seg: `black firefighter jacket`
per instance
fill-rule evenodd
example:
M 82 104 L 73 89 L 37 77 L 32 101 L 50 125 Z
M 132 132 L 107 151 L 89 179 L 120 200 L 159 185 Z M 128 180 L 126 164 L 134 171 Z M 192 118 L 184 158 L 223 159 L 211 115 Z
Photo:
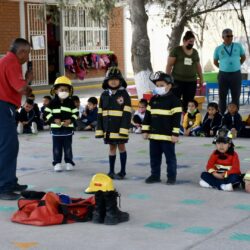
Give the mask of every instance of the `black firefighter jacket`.
M 114 94 L 108 89 L 103 92 L 100 98 L 99 106 L 98 111 L 97 125 L 96 134 L 96 138 L 107 138 L 107 134 L 110 140 L 128 139 L 128 136 L 131 119 L 131 101 L 129 96 L 126 90 L 120 87 Z
M 171 135 L 179 136 L 180 125 L 181 115 L 182 113 L 181 102 L 171 91 L 164 95 L 156 95 L 152 97 L 146 111 L 145 117 L 143 122 L 142 131 L 144 133 L 149 133 L 149 139 L 152 140 L 171 141 Z

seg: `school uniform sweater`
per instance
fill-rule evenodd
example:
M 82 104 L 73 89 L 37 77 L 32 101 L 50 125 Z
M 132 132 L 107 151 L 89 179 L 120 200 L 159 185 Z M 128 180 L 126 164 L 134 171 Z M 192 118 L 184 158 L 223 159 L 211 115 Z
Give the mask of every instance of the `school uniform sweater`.
M 203 120 L 202 126 L 201 130 L 204 132 L 208 135 L 210 134 L 210 130 L 213 130 L 215 136 L 217 130 L 222 127 L 222 116 L 219 112 L 215 113 L 215 114 L 213 118 L 209 118 L 209 116 L 208 112 L 207 112 Z
M 198 109 L 196 109 L 194 113 L 187 112 L 184 116 L 183 123 L 183 127 L 186 129 L 191 128 L 195 128 L 201 125 L 202 119 L 202 117 Z
M 243 128 L 244 124 L 243 124 L 241 115 L 237 112 L 236 114 L 232 115 L 230 113 L 226 113 L 223 117 L 222 122 L 222 126 L 225 127 L 230 130 L 233 128 L 234 128 L 238 131 L 239 131 Z
M 148 106 L 146 112 L 142 127 L 142 133 L 149 133 L 149 139 L 152 140 L 171 141 L 171 135 L 179 136 L 181 115 L 182 110 L 180 101 L 171 91 L 164 95 L 156 95 L 152 97 Z
M 124 88 L 120 88 L 113 94 L 111 90 L 108 89 L 103 92 L 100 99 L 98 110 L 97 126 L 96 133 L 96 138 L 107 138 L 107 134 L 110 140 L 119 140 L 128 139 L 129 130 L 131 118 L 131 101 L 129 96 L 127 92 Z

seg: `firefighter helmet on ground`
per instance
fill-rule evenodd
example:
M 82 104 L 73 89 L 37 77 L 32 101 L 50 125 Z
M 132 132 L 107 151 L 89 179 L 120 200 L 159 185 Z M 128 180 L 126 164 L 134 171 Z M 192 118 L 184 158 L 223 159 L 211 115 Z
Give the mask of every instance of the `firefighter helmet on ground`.
M 105 192 L 109 191 L 113 191 L 115 190 L 114 188 L 113 181 L 108 175 L 101 173 L 97 173 L 97 174 L 93 176 L 89 184 L 89 186 L 85 191 L 85 193 L 94 193 L 98 191 L 102 191 Z
M 174 85 L 174 80 L 172 76 L 165 73 L 161 71 L 156 71 L 158 72 L 152 73 L 150 74 L 149 78 L 155 85 L 157 81 L 164 81 L 168 84 L 170 84 Z
M 50 92 L 52 96 L 55 95 L 55 91 L 58 87 L 63 85 L 64 86 L 68 86 L 70 95 L 71 97 L 73 94 L 73 88 L 71 80 L 67 77 L 65 76 L 61 76 L 57 78 L 56 79 L 52 88 Z
M 110 67 L 107 72 L 104 80 L 102 86 L 103 89 L 107 89 L 109 88 L 108 83 L 109 80 L 114 79 L 118 79 L 120 81 L 120 85 L 119 87 L 121 86 L 125 88 L 127 87 L 127 84 L 125 80 L 122 75 L 121 71 L 116 67 Z

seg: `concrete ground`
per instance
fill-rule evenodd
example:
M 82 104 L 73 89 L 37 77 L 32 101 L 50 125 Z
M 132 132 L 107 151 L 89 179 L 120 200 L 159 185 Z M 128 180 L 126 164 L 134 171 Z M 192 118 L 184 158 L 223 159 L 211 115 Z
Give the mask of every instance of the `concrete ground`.
M 202 188 L 198 185 L 200 173 L 204 170 L 208 158 L 214 148 L 211 138 L 181 137 L 176 149 L 178 164 L 178 180 L 176 185 L 172 186 L 166 185 L 166 168 L 164 157 L 162 167 L 162 183 L 152 184 L 145 184 L 144 179 L 150 174 L 148 141 L 143 140 L 141 135 L 131 134 L 127 147 L 128 155 L 126 180 L 114 181 L 116 189 L 121 193 L 121 210 L 130 213 L 130 221 L 113 226 L 94 224 L 90 222 L 40 227 L 17 224 L 10 221 L 11 216 L 17 208 L 17 201 L 0 201 L 0 250 L 7 250 L 21 249 L 52 250 L 110 249 L 131 250 L 192 249 L 199 250 L 222 249 L 250 249 L 250 208 L 249 195 L 242 190 L 227 192 Z M 52 157 L 52 151 L 51 136 L 47 130 L 36 135 L 19 135 L 20 147 L 17 173 L 20 184 L 29 184 L 29 190 L 62 192 L 73 197 L 89 197 L 84 191 L 95 173 L 108 171 L 108 146 L 103 144 L 103 140 L 94 138 L 94 132 L 76 132 L 73 139 L 73 150 L 76 166 L 74 171 L 70 172 L 55 173 L 51 165 Z M 241 161 L 241 168 L 243 172 L 250 169 L 250 146 L 249 139 L 236 139 L 234 142 Z M 87 93 L 83 90 L 80 97 L 95 95 L 96 91 L 92 90 Z M 120 162 L 117 154 L 116 169 L 119 172 Z M 249 112 L 249 106 L 243 106 L 242 111 Z M 43 92 L 36 97 L 41 100 Z

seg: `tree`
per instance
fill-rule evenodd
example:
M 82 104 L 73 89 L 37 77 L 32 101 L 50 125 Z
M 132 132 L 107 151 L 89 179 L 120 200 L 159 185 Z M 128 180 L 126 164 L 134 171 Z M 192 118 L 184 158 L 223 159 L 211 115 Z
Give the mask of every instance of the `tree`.
M 132 27 L 132 43 L 131 48 L 132 58 L 131 58 L 134 74 L 134 78 L 137 90 L 138 98 L 142 98 L 143 94 L 144 93 L 152 90 L 154 87 L 153 83 L 148 79 L 152 71 L 152 67 L 150 57 L 150 43 L 147 31 L 147 26 L 148 16 L 145 9 L 145 0 L 128 0 L 129 9 L 130 15 L 130 19 Z
M 168 50 L 170 50 L 180 44 L 181 37 L 185 27 L 186 25 L 187 27 L 189 21 L 190 23 L 194 18 L 206 13 L 210 12 L 221 7 L 226 4 L 230 2 L 231 0 L 210 1 L 209 0 L 207 5 L 203 5 L 203 2 L 199 0 L 171 0 L 171 2 L 168 6 L 166 12 L 166 18 L 171 20 L 172 30 L 170 35 L 169 38 Z

